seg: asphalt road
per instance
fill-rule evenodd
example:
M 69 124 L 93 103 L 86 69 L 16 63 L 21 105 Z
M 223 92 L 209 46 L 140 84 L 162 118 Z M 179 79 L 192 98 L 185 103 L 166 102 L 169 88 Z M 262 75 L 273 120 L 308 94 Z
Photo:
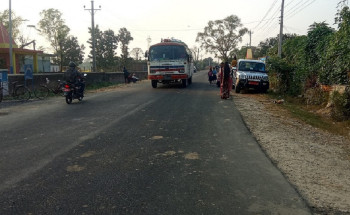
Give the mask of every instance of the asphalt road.
M 68 106 L 63 99 L 58 97 L 43 101 L 33 101 L 25 104 L 13 105 L 0 104 L 0 214 L 211 214 L 310 214 L 309 208 L 297 192 L 265 155 L 246 127 L 232 100 L 220 100 L 219 89 L 208 83 L 205 72 L 198 72 L 193 78 L 193 84 L 186 88 L 182 88 L 178 85 L 160 85 L 154 90 L 148 80 L 115 90 L 88 94 L 81 103 L 75 100 Z

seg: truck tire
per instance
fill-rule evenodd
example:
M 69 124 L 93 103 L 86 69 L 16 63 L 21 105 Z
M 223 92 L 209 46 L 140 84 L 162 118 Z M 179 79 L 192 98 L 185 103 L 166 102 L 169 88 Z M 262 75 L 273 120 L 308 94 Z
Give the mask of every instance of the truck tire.
M 182 85 L 182 87 L 185 88 L 187 87 L 188 83 L 187 84 L 188 80 L 189 79 L 181 79 L 182 83 L 181 81 Z
M 192 78 L 191 76 L 188 80 L 188 83 L 189 85 L 192 84 Z
M 152 82 L 152 87 L 155 88 L 157 88 L 157 81 L 156 80 L 152 80 L 151 84 Z

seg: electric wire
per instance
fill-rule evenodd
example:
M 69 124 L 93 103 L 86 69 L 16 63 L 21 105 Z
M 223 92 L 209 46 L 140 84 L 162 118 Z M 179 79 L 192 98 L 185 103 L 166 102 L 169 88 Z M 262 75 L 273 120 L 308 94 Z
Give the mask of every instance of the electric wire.
M 263 17 L 262 20 L 253 28 L 255 29 L 261 24 L 263 20 L 265 20 L 266 17 L 270 12 L 275 5 L 276 5 L 277 1 L 278 0 L 275 0 L 270 7 Z
M 286 13 L 284 20 L 290 19 L 316 1 L 317 0 L 305 0 L 307 1 L 302 0 L 298 1 L 293 0 L 286 4 L 285 9 L 286 10 L 285 15 Z M 262 26 L 260 28 L 256 29 L 256 34 L 259 30 L 261 33 L 259 34 L 265 35 L 261 38 L 266 38 L 270 35 L 278 34 L 279 33 L 275 30 L 279 28 L 279 22 L 274 22 L 275 18 L 272 18 Z M 272 17 L 278 15 L 276 14 L 280 11 L 276 9 Z M 283 28 L 287 30 L 287 32 L 290 32 L 289 28 L 284 25 Z
M 317 0 L 311 0 L 307 1 L 302 5 L 298 8 L 286 15 L 286 20 L 287 20 L 293 17 L 297 14 L 304 10 L 306 8 L 310 5 L 316 1 Z M 299 9 L 300 8 L 302 9 Z
M 255 30 L 258 31 L 262 29 L 265 29 L 269 27 L 271 22 L 276 19 L 278 18 L 277 15 L 280 9 L 277 5 L 277 7 L 274 12 L 269 18 L 267 22 L 266 22 L 260 27 Z

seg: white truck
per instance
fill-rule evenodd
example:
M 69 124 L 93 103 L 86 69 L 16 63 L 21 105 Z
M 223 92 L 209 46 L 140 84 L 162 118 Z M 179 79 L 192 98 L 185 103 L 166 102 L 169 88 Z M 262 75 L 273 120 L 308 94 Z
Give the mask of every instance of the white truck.
M 148 59 L 148 78 L 151 82 L 153 88 L 157 88 L 157 84 L 160 83 L 166 84 L 173 83 L 181 83 L 183 87 L 187 87 L 187 85 L 192 83 L 192 77 L 194 72 L 194 68 L 192 55 L 187 45 L 183 42 L 179 40 L 171 38 L 173 39 L 162 39 L 160 43 L 155 44 L 151 46 L 145 55 Z

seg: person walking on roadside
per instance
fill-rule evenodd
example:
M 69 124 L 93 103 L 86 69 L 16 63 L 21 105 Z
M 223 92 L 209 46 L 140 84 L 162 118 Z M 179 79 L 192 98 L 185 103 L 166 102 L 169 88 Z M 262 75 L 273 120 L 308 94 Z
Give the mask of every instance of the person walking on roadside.
M 220 93 L 221 99 L 228 99 L 230 95 L 230 91 L 232 87 L 232 79 L 230 73 L 231 73 L 229 64 L 227 63 L 229 62 L 224 62 L 226 63 L 221 63 L 221 84 Z
M 221 65 L 217 67 L 218 74 L 217 77 L 217 82 L 216 83 L 217 87 L 221 87 L 221 79 L 222 75 L 221 72 L 222 74 L 221 66 Z
M 209 68 L 208 76 L 208 80 L 210 84 L 212 84 L 213 78 L 213 74 L 212 67 Z
M 214 81 L 214 84 L 217 80 L 217 71 L 215 65 L 212 70 L 212 81 Z
M 130 83 L 131 79 L 130 81 L 130 74 L 127 70 L 125 66 L 123 68 L 124 77 L 125 81 L 125 85 L 126 83 Z

